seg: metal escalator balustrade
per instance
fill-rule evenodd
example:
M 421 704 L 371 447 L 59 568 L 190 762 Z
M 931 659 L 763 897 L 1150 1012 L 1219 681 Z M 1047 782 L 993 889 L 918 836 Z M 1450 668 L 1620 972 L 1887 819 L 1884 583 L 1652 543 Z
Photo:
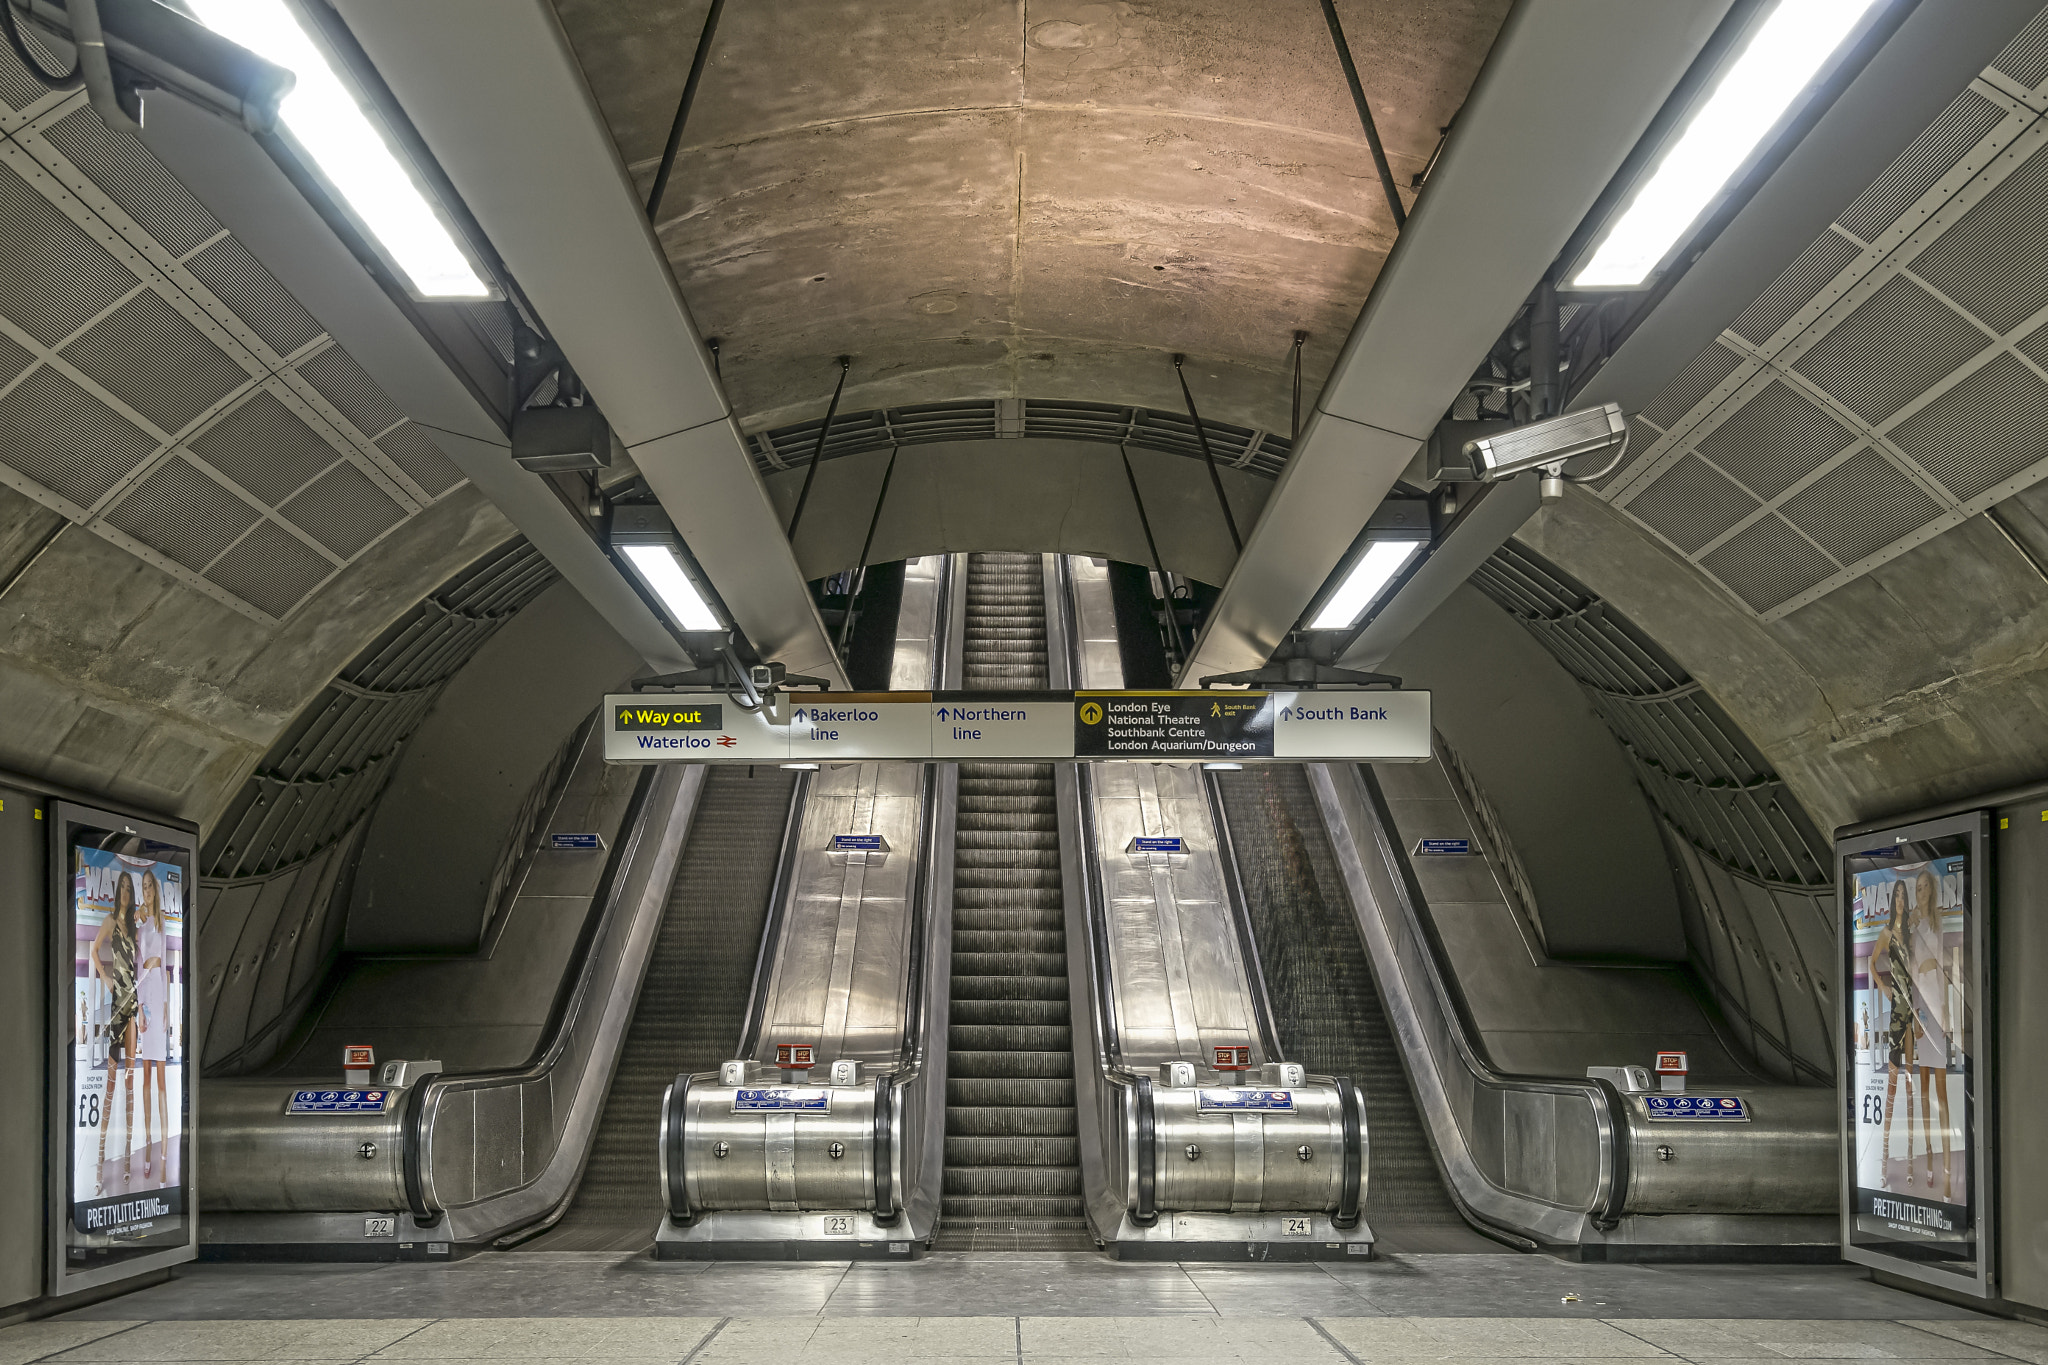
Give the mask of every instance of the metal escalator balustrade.
M 1051 764 L 960 764 L 956 820 L 952 960 L 944 1187 L 939 1247 L 961 1249 L 1085 1249 L 1093 1245 L 1084 1209 L 1078 1148 L 1058 819 Z M 1042 690 L 1049 685 L 1042 559 L 1034 554 L 975 554 L 968 558 L 962 682 L 968 690 Z
M 664 1090 L 678 1073 L 714 1068 L 728 1055 L 743 1029 L 796 775 L 777 768 L 708 768 L 699 810 L 681 859 L 580 1185 L 559 1225 L 528 1246 L 553 1251 L 599 1251 L 642 1247 L 652 1240 L 660 1206 L 656 1121 Z
M 1381 1251 L 1498 1251 L 1499 1245 L 1471 1233 L 1443 1181 L 1404 1068 L 1400 1045 L 1386 1017 L 1306 773 L 1299 765 L 1270 764 L 1215 776 L 1281 1047 L 1312 1071 L 1352 1077 L 1363 1093 L 1372 1129 L 1364 1211 Z

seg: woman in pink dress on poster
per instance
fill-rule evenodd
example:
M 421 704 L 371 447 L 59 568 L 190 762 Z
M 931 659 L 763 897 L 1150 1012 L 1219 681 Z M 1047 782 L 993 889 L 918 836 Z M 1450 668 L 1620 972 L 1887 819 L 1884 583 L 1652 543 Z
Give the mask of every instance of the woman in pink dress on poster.
M 150 1134 L 155 1125 L 155 1113 L 161 1112 L 165 1149 L 161 1155 L 167 1175 L 169 1163 L 168 1141 L 170 1133 L 166 1066 L 170 1053 L 167 980 L 168 940 L 159 880 L 152 870 L 141 873 L 141 909 L 137 929 L 137 965 L 136 988 L 138 1011 L 134 1059 L 142 1064 L 142 1104 L 145 1121 L 145 1179 L 153 1175 L 153 1156 Z M 155 1080 L 155 1106 L 151 1102 L 151 1075 Z

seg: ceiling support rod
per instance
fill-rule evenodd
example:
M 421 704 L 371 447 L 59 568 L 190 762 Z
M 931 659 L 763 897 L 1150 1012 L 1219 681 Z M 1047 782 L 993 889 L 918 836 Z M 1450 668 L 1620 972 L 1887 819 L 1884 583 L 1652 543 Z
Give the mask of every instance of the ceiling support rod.
M 1294 333 L 1293 346 L 1292 408 L 1292 418 L 1290 430 L 1290 454 L 1292 445 L 1299 440 L 1302 390 L 1302 359 L 1303 347 L 1308 335 L 1305 331 L 1298 330 Z
M 671 176 L 688 116 L 701 81 L 722 9 L 724 0 L 712 0 L 702 30 L 647 202 L 647 215 L 651 222 L 655 220 Z
M 815 445 L 799 495 L 788 526 L 787 537 L 792 544 L 825 448 L 850 366 L 850 355 L 837 357 L 842 369 Z
M 1171 588 L 1159 553 L 1125 444 L 1119 441 L 1118 446 L 1137 512 L 1154 568 L 1158 574 L 1161 589 L 1165 596 L 1166 623 L 1174 658 L 1171 662 L 1176 668 L 1185 655 L 1185 647 L 1179 629 Z
M 1337 14 L 1333 0 L 1321 0 L 1322 8 L 1355 105 L 1363 126 L 1374 164 L 1383 188 L 1397 230 L 1405 226 L 1406 211 L 1401 201 L 1389 163 Z
M 1243 545 L 1209 442 L 1183 371 L 1184 355 L 1176 353 L 1172 358 L 1192 424 L 1235 551 L 1242 554 Z
M 1560 351 L 1557 296 L 1555 286 L 1547 274 L 1532 294 L 1529 311 L 1528 330 L 1530 367 L 1529 414 L 1531 421 L 1557 415 L 1561 408 L 1558 383 Z
M 892 445 L 891 450 L 867 532 L 854 573 L 853 588 L 849 595 L 837 646 L 843 666 L 854 619 L 854 599 L 864 587 L 864 574 L 901 445 Z

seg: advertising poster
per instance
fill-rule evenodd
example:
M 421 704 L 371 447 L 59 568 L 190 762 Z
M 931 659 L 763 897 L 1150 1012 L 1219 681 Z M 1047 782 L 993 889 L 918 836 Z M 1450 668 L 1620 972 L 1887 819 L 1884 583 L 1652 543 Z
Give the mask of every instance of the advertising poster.
M 185 1197 L 187 1044 L 184 1007 L 187 880 L 183 866 L 138 853 L 113 852 L 78 838 L 70 847 L 70 943 L 72 960 L 69 1209 L 68 1243 L 73 1261 L 93 1258 L 92 1250 L 140 1250 L 185 1244 Z
M 1844 892 L 1849 902 L 1848 1061 L 1853 1154 L 1850 1176 L 1851 1241 L 1909 1260 L 1957 1264 L 1975 1262 L 1980 1222 L 1973 1182 L 1972 1066 L 1977 1012 L 1970 842 L 1960 834 L 1867 851 L 1846 857 Z

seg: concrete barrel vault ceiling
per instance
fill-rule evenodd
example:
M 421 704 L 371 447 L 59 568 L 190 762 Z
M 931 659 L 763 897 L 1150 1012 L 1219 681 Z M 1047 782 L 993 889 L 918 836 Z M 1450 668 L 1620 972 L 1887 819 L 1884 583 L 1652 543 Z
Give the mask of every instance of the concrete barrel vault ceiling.
M 1312 399 L 1392 246 L 1394 225 L 1316 0 L 1273 3 L 1034 0 L 959 4 L 742 1 L 726 6 L 656 228 L 704 334 L 721 339 L 724 382 L 749 433 L 821 415 L 842 353 L 854 356 L 843 412 L 970 398 L 1070 399 L 1180 409 L 1170 353 L 1185 351 L 1202 416 L 1287 433 L 1292 333 L 1306 330 L 1305 397 Z M 1510 6 L 1504 1 L 1339 0 L 1339 12 L 1404 198 L 1469 89 Z M 623 158 L 643 193 L 653 178 L 709 0 L 557 0 L 557 10 Z

